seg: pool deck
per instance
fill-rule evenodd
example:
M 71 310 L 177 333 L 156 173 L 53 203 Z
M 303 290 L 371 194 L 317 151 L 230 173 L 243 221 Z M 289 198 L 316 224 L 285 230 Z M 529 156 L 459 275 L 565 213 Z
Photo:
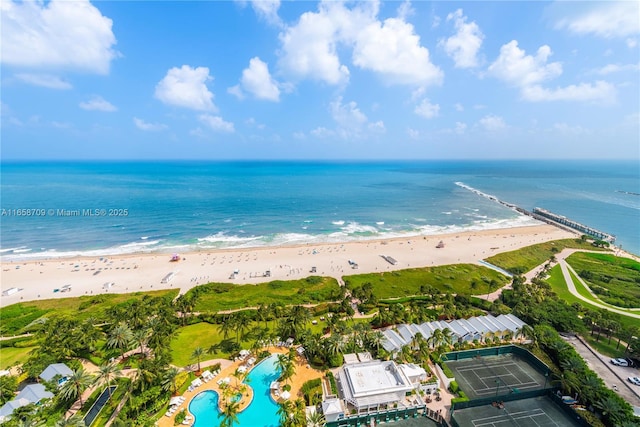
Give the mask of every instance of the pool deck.
M 159 427 L 173 427 L 175 424 L 175 416 L 185 408 L 188 415 L 193 416 L 188 409 L 189 404 L 196 395 L 207 390 L 215 391 L 221 394 L 220 386 L 216 382 L 222 378 L 229 377 L 234 384 L 233 374 L 235 370 L 246 362 L 242 360 L 232 361 L 225 360 L 221 362 L 217 360 L 210 363 L 204 362 L 200 365 L 204 368 L 219 362 L 221 363 L 221 372 L 212 379 L 191 391 L 186 391 L 182 395 L 185 399 L 184 403 L 178 406 L 177 410 L 170 416 L 163 415 L 155 424 Z M 314 369 L 309 366 L 305 358 L 296 354 L 296 369 L 295 374 L 289 384 L 291 385 L 291 400 L 295 400 L 302 396 L 300 392 L 302 386 L 306 381 L 323 377 L 323 372 Z M 243 410 L 251 403 L 253 396 L 253 390 L 246 391 L 240 403 L 241 410 Z M 289 348 L 279 347 L 269 347 L 265 349 L 272 354 L 281 354 L 289 352 Z M 193 423 L 192 417 L 188 425 Z M 247 389 L 251 389 L 250 384 Z

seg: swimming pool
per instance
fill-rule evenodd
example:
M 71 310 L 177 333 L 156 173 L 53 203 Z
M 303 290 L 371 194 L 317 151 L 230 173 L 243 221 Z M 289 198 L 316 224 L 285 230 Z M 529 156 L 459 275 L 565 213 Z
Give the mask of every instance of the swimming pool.
M 276 427 L 280 426 L 280 419 L 277 413 L 279 407 L 270 397 L 270 383 L 278 379 L 280 375 L 276 365 L 277 355 L 272 355 L 262 361 L 251 370 L 245 381 L 254 391 L 253 401 L 245 410 L 238 414 L 239 426 L 253 426 Z M 195 417 L 194 427 L 219 427 L 222 418 L 219 418 L 218 401 L 219 397 L 216 391 L 204 391 L 193 398 L 189 405 L 189 410 Z

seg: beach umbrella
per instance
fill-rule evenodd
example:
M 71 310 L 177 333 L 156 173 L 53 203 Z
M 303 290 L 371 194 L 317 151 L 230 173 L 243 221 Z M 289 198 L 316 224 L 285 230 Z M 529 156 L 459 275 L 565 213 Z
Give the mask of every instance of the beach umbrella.
M 290 398 L 290 392 L 288 391 L 284 391 L 281 395 L 282 398 L 286 400 Z

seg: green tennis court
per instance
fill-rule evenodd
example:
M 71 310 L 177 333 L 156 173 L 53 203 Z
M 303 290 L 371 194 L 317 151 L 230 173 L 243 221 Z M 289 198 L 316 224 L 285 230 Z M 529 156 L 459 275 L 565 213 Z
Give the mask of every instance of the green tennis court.
M 459 426 L 482 427 L 571 427 L 580 425 L 559 408 L 545 396 L 515 401 L 505 402 L 499 406 L 486 405 L 454 411 L 453 417 Z
M 460 387 L 467 395 L 471 399 L 483 397 L 498 396 L 518 392 L 544 388 L 546 377 L 524 359 L 514 353 L 495 356 L 474 357 L 472 358 L 446 362 L 447 366 L 452 370 Z

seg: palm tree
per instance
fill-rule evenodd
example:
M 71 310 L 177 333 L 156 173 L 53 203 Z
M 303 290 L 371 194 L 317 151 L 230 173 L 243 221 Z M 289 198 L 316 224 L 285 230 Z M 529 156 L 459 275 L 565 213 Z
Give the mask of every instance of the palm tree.
M 238 417 L 237 415 L 239 411 L 239 402 L 228 401 L 224 406 L 222 411 L 219 415 L 222 419 L 220 426 L 223 427 L 231 427 L 235 424 L 239 423 Z
M 133 340 L 137 343 L 140 349 L 140 353 L 143 358 L 147 356 L 146 355 L 145 348 L 151 334 L 151 331 L 147 329 L 140 329 L 133 332 L 132 335 Z
M 287 354 L 278 354 L 276 362 L 276 367 L 281 373 L 280 379 L 285 382 L 287 382 L 294 375 L 295 371 L 295 367 L 292 358 Z
M 121 351 L 121 359 L 124 359 L 124 354 L 126 350 L 130 345 L 133 341 L 133 334 L 130 328 L 125 324 L 122 323 L 115 326 L 110 333 L 107 342 L 107 348 L 119 348 Z
M 73 416 L 67 419 L 63 417 L 57 421 L 54 425 L 56 427 L 85 427 L 85 425 L 84 421 L 81 417 L 77 416 Z
M 290 400 L 286 400 L 279 404 L 279 407 L 277 413 L 280 417 L 282 427 L 292 427 L 295 425 L 293 420 L 295 412 L 295 405 Z
M 80 406 L 83 406 L 82 393 L 94 382 L 94 377 L 88 373 L 82 367 L 77 370 L 73 371 L 73 373 L 61 387 L 60 392 L 61 397 L 65 400 L 72 400 L 78 398 L 80 401 Z
M 202 356 L 205 354 L 205 350 L 201 347 L 196 347 L 192 353 L 191 358 L 197 360 L 198 367 L 197 371 L 200 372 L 201 370 L 201 366 L 200 364 Z
M 222 323 L 218 324 L 218 328 L 220 332 L 223 336 L 223 339 L 228 339 L 229 334 L 233 328 L 233 325 L 232 318 L 230 315 L 223 319 Z
M 326 423 L 325 417 L 324 416 L 321 412 L 317 411 L 316 411 L 312 413 L 307 417 L 307 426 L 310 427 L 324 427 Z
M 96 381 L 98 384 L 102 384 L 106 383 L 108 388 L 109 397 L 113 396 L 112 395 L 111 386 L 111 382 L 115 379 L 122 376 L 122 372 L 118 368 L 116 363 L 112 363 L 108 364 L 102 365 L 99 368 L 99 372 Z
M 164 391 L 170 391 L 172 395 L 176 395 L 175 394 L 177 390 L 176 379 L 179 373 L 179 369 L 175 367 L 171 367 L 165 371 L 162 378 L 162 382 L 161 386 Z

